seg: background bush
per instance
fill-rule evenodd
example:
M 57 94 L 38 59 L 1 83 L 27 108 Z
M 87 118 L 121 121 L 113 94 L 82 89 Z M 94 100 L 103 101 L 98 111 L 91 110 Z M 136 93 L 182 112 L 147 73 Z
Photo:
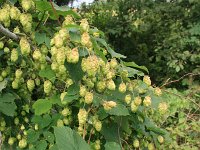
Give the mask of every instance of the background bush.
M 127 56 L 127 60 L 131 60 L 141 65 L 144 65 L 148 67 L 151 75 L 156 82 L 159 83 L 169 78 L 178 78 L 183 75 L 190 72 L 199 73 L 200 55 L 200 46 L 199 39 L 200 33 L 199 26 L 200 28 L 199 14 L 200 2 L 197 0 L 179 0 L 171 2 L 156 0 L 157 1 L 148 0 L 140 1 L 134 0 L 130 1 L 122 0 L 111 0 L 113 1 L 103 2 L 99 1 L 89 6 L 82 6 L 81 10 L 84 16 L 87 16 L 92 24 L 105 32 L 109 42 L 117 51 L 122 53 Z

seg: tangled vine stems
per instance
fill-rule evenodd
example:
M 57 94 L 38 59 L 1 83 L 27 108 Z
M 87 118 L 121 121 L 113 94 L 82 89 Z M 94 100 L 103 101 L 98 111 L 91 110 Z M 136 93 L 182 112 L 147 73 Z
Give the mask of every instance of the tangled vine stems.
M 200 76 L 200 73 L 188 73 L 184 75 L 179 78 L 180 79 L 170 81 L 169 82 L 170 78 L 166 80 L 164 84 L 159 87 L 161 88 L 168 85 L 173 83 L 178 82 L 187 76 Z

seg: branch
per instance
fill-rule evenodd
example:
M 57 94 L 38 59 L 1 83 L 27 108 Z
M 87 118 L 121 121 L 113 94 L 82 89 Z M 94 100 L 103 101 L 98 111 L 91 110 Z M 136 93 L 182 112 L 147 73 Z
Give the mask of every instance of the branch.
M 1 23 L 0 24 L 0 33 L 4 34 L 5 36 L 10 38 L 16 41 L 19 41 L 20 39 L 19 35 L 18 37 L 15 33 L 13 33 L 7 29 L 3 27 Z M 51 59 L 47 56 L 46 55 L 46 60 L 49 62 L 51 62 Z M 34 50 L 33 46 L 32 49 Z M 31 43 L 30 40 L 29 42 Z
M 8 30 L 9 29 L 4 28 L 2 24 L 0 24 L 0 32 L 6 36 L 16 41 L 19 41 L 19 37 L 15 34 Z
M 57 13 L 55 8 L 54 8 L 52 0 L 50 0 L 50 3 L 56 17 L 59 24 L 60 26 L 61 24 L 61 23 L 59 19 L 59 17 Z
M 160 87 L 161 88 L 172 83 L 178 82 L 187 76 L 198 76 L 198 75 L 200 76 L 200 73 L 194 74 L 194 73 L 188 73 L 184 75 L 178 79 L 176 80 L 169 81 L 170 79 L 167 79 L 167 81 Z M 169 81 L 169 82 L 168 82 Z

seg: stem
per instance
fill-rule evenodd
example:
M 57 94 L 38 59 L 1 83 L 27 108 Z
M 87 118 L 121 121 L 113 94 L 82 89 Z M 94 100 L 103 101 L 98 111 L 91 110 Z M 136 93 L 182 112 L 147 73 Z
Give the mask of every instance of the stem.
M 59 24 L 60 26 L 61 24 L 61 23 L 59 19 L 59 16 L 58 16 L 55 8 L 54 8 L 52 0 L 50 0 L 50 3 L 55 15 L 56 15 L 57 20 Z
M 42 22 L 44 18 L 45 14 L 45 12 L 44 12 L 41 19 L 40 20 L 35 29 L 35 31 L 36 31 Z
M 200 76 L 200 73 L 194 74 L 194 73 L 188 73 L 179 78 L 180 79 L 169 81 L 170 80 L 170 78 L 169 79 L 167 79 L 167 81 L 160 88 L 164 87 L 163 87 L 172 83 L 178 82 L 187 76 Z M 169 81 L 169 82 L 168 81 Z
M 122 117 L 120 117 L 120 124 L 118 124 L 118 133 L 119 143 L 122 150 L 123 150 L 122 144 L 121 141 L 120 132 L 120 128 L 122 120 Z
M 90 132 L 89 139 L 88 140 L 88 144 L 90 144 L 90 140 L 92 135 L 92 133 L 94 129 L 92 128 Z
M 19 41 L 19 37 L 15 34 L 8 30 L 9 29 L 4 28 L 2 24 L 0 24 L 0 32 L 6 36 L 16 41 Z

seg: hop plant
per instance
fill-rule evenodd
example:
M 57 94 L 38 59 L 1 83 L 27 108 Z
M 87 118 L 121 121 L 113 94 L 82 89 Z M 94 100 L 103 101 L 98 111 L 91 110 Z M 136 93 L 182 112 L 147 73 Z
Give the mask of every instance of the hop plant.
M 81 63 L 82 69 L 85 73 L 86 71 L 88 75 L 91 76 L 95 76 L 97 72 L 97 70 L 98 70 L 100 66 L 99 65 L 99 60 L 97 56 L 95 55 L 90 55 L 90 56 L 83 60 L 82 61 L 82 65 Z
M 62 36 L 61 38 L 59 34 L 55 35 L 55 37 L 53 39 L 54 43 L 57 48 L 59 48 L 63 46 L 63 41 L 64 43 Z
M 21 3 L 22 8 L 26 11 L 30 10 L 34 4 L 35 3 L 31 0 L 22 0 Z
M 10 137 L 8 140 L 8 144 L 12 146 L 14 144 L 15 140 L 15 138 L 14 137 Z
M 124 97 L 126 98 L 124 99 L 127 104 L 130 104 L 131 100 L 131 96 L 132 95 L 128 94 Z
M 69 32 L 66 28 L 65 28 L 61 28 L 63 29 L 59 30 L 59 36 L 64 40 L 70 39 L 68 38 L 70 37 Z
M 100 132 L 102 128 L 102 122 L 98 120 L 94 122 L 94 127 L 96 130 L 96 131 Z
M 112 109 L 112 108 L 117 106 L 117 103 L 113 101 L 104 101 L 103 104 L 104 109 L 108 111 L 108 110 Z
M 149 96 L 145 96 L 144 100 L 143 101 L 143 105 L 147 107 L 151 105 L 151 97 Z
M 93 100 L 93 93 L 89 92 L 86 92 L 85 97 L 84 99 L 86 104 L 91 104 Z
M 97 83 L 96 87 L 98 92 L 103 92 L 105 90 L 106 86 L 106 82 L 104 81 L 101 81 L 97 82 Z
M 79 55 L 78 48 L 74 48 L 71 50 L 67 51 L 67 55 L 66 53 L 67 57 L 67 62 L 72 63 L 77 63 L 79 60 Z
M 23 149 L 24 148 L 27 146 L 27 140 L 23 138 L 24 139 L 19 140 L 19 145 L 18 143 L 19 148 Z
M 157 138 L 158 142 L 162 144 L 164 141 L 164 140 L 163 136 L 159 135 Z
M 87 90 L 85 86 L 80 86 L 80 88 L 79 93 L 81 97 L 84 97 L 86 94 Z
M 79 125 L 81 125 L 85 124 L 87 119 L 88 115 L 87 111 L 84 109 L 79 109 L 78 117 Z
M 1 40 L 0 42 L 0 49 L 3 49 L 4 45 L 4 44 Z
M 70 113 L 70 112 L 69 108 L 66 108 L 62 110 L 61 114 L 65 117 L 69 115 Z
M 57 51 L 56 60 L 59 65 L 64 65 L 65 59 L 65 50 L 63 48 L 59 48 Z
M 12 88 L 14 89 L 18 89 L 19 87 L 19 81 L 15 79 L 12 83 Z
M 153 143 L 149 143 L 148 146 L 148 150 L 155 150 L 155 148 Z
M 162 92 L 160 88 L 156 87 L 154 90 L 155 95 L 160 96 L 162 95 Z
M 113 80 L 108 80 L 107 83 L 107 88 L 110 90 L 115 90 L 116 86 Z
M 133 147 L 135 148 L 139 148 L 140 144 L 138 139 L 135 139 L 133 142 Z
M 126 85 L 123 81 L 121 84 L 120 82 L 119 89 L 120 94 L 121 93 L 125 93 L 126 91 Z
M 30 79 L 27 81 L 27 87 L 30 92 L 32 92 L 35 87 L 35 83 L 34 80 Z
M 64 124 L 63 120 L 59 119 L 57 121 L 57 127 L 63 127 L 64 125 Z
M 33 59 L 36 60 L 40 60 L 40 59 L 42 55 L 40 51 L 38 50 L 40 49 L 38 49 L 34 51 L 33 54 Z
M 16 49 L 12 49 L 11 54 L 11 60 L 12 62 L 16 62 L 18 59 L 18 51 Z
M 18 80 L 19 79 L 21 78 L 23 73 L 21 69 L 17 69 L 15 72 L 15 76 Z
M 163 102 L 158 105 L 158 109 L 161 114 L 163 114 L 167 111 L 168 107 L 168 105 L 164 102 Z
M 91 43 L 89 34 L 86 32 L 84 32 L 81 36 L 81 43 L 82 45 L 88 47 L 89 49 L 92 45 L 92 43 Z
M 112 60 L 111 58 L 110 65 L 110 66 L 112 69 L 116 69 L 116 68 L 118 64 L 117 60 L 114 58 Z
M 11 6 L 10 13 L 10 18 L 15 20 L 19 20 L 19 17 L 21 13 L 19 9 L 18 8 L 13 6 L 12 8 Z
M 9 22 L 10 20 L 10 10 L 9 12 L 10 8 L 8 7 L 4 7 L 6 6 L 5 4 L 1 10 L 0 8 L 0 22 Z M 9 6 L 8 4 L 7 6 Z
M 96 140 L 95 143 L 94 147 L 95 149 L 96 150 L 100 150 L 101 149 L 100 140 Z
M 72 24 L 74 24 L 74 21 L 72 16 L 71 15 L 67 15 L 65 18 L 64 22 L 63 22 L 62 26 L 66 26 Z
M 87 19 L 83 19 L 79 22 L 81 22 L 80 25 L 81 29 L 85 32 L 88 32 L 89 30 L 89 25 Z
M 138 106 L 136 105 L 135 104 L 133 100 L 131 103 L 131 110 L 132 112 L 136 112 L 138 110 Z
M 44 92 L 47 94 L 49 94 L 52 88 L 52 83 L 48 80 L 47 79 L 44 83 Z
M 28 55 L 29 54 L 31 49 L 30 46 L 29 42 L 28 41 L 25 37 L 22 37 L 20 40 L 20 46 L 22 55 Z
M 151 85 L 151 81 L 149 76 L 145 75 L 143 78 L 143 82 L 150 86 Z
M 141 97 L 137 96 L 139 97 L 135 97 L 134 100 L 135 105 L 138 106 L 140 105 L 142 101 Z

